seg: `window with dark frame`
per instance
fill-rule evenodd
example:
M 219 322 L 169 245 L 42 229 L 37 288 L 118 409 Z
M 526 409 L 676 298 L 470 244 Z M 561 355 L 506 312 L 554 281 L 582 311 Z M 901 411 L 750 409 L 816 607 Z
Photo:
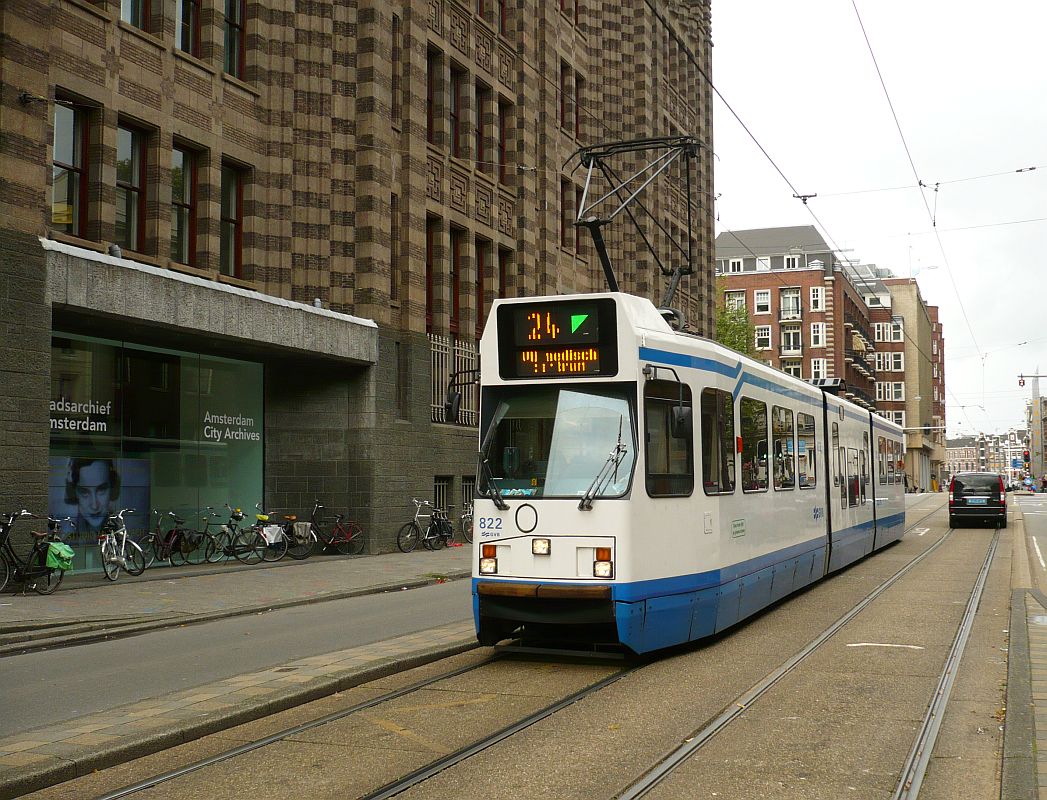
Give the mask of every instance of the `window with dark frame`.
M 245 172 L 232 164 L 223 163 L 221 171 L 220 273 L 224 275 L 238 278 L 242 277 L 243 203 L 243 196 Z
M 188 265 L 194 265 L 196 252 L 197 186 L 197 161 L 195 152 L 176 144 L 172 151 L 172 171 L 171 175 L 172 197 L 172 222 L 171 259 L 176 262 Z
M 236 78 L 243 79 L 245 72 L 245 36 L 246 0 L 225 0 L 224 42 L 225 46 L 224 59 L 224 71 Z
M 465 148 L 465 138 L 462 126 L 463 98 L 464 87 L 466 78 L 466 72 L 452 66 L 450 77 L 449 119 L 451 136 L 451 155 L 459 158 L 463 156 Z
M 580 139 L 582 132 L 582 108 L 584 89 L 584 81 L 580 74 L 575 73 L 574 104 L 574 135 L 576 139 Z
M 500 299 L 508 297 L 507 290 L 507 281 L 511 266 L 512 255 L 512 251 L 504 248 L 499 248 L 498 253 L 498 278 L 497 295 Z
M 121 0 L 120 5 L 120 20 L 143 30 L 147 30 L 148 23 L 150 12 L 150 5 L 149 0 Z
M 200 6 L 201 0 L 176 0 L 175 18 L 176 22 L 176 48 L 195 57 L 200 57 L 201 30 L 200 25 Z
M 508 34 L 508 0 L 498 0 L 498 33 L 504 36 Z
M 426 99 L 427 127 L 427 141 L 436 144 L 436 92 L 437 80 L 440 64 L 440 55 L 438 51 L 430 50 L 427 53 Z
M 393 14 L 392 21 L 392 30 L 391 53 L 392 65 L 391 88 L 391 115 L 394 124 L 399 124 L 402 120 L 402 24 L 399 16 Z
M 426 313 L 426 332 L 431 334 L 433 327 L 435 262 L 436 256 L 436 238 L 439 232 L 440 221 L 438 217 L 427 216 L 426 221 L 426 240 L 425 259 L 426 299 L 425 303 Z
M 796 470 L 794 432 L 794 416 L 792 410 L 777 406 L 772 406 L 771 421 L 773 452 L 773 485 L 776 490 L 789 490 L 794 488 L 796 483 Z
M 143 251 L 146 198 L 145 176 L 146 172 L 146 157 L 145 134 L 136 129 L 120 125 L 117 131 L 116 187 L 115 204 L 116 208 L 114 242 L 127 250 L 139 252 Z
M 647 494 L 652 497 L 677 496 L 688 496 L 693 493 L 694 483 L 693 435 L 672 436 L 672 421 L 678 407 L 690 409 L 692 405 L 691 389 L 686 385 L 667 380 L 651 380 L 644 383 L 646 482 Z
M 510 127 L 511 103 L 500 100 L 498 104 L 498 140 L 497 144 L 498 160 L 498 169 L 499 183 L 508 184 L 508 164 L 507 160 L 508 144 L 508 138 Z
M 475 241 L 476 263 L 476 326 L 475 335 L 477 340 L 481 339 L 485 320 L 485 282 L 486 272 L 490 263 L 490 256 L 491 242 L 478 237 Z
M 570 230 L 568 205 L 573 196 L 571 183 L 565 179 L 561 179 L 560 194 L 560 246 L 566 249 L 569 245 L 569 232 Z
M 769 482 L 767 406 L 764 402 L 743 396 L 740 401 L 740 430 L 742 445 L 741 457 L 742 465 L 742 486 L 743 492 L 767 491 Z
M 832 451 L 834 463 L 833 476 L 833 486 L 840 486 L 840 476 L 841 464 L 839 455 L 840 451 L 839 445 L 840 440 L 838 423 L 832 423 Z
M 85 236 L 86 228 L 89 141 L 88 136 L 89 127 L 86 112 L 56 99 L 54 106 L 54 125 L 52 179 L 51 225 L 57 231 L 79 237 Z
M 492 93 L 490 88 L 478 82 L 475 87 L 476 105 L 476 123 L 474 128 L 475 136 L 474 150 L 478 169 L 489 174 L 493 171 L 490 161 L 485 139 L 486 125 L 486 117 L 490 106 Z
M 400 284 L 402 279 L 400 254 L 401 250 L 400 235 L 400 218 L 399 197 L 397 193 L 392 193 L 390 199 L 390 285 L 389 292 L 390 300 L 395 301 L 399 299 L 400 291 Z
M 796 416 L 797 422 L 797 442 L 798 480 L 800 489 L 811 489 L 817 486 L 817 461 L 816 428 L 814 415 L 798 412 Z
M 568 77 L 570 69 L 566 61 L 561 60 L 560 64 L 559 105 L 559 124 L 562 129 L 568 128 L 568 102 L 569 86 Z M 567 0 L 561 0 L 561 8 L 563 8 L 563 4 Z
M 449 331 L 452 335 L 458 335 L 460 331 L 461 289 L 461 278 L 464 266 L 466 230 L 452 226 L 450 234 L 451 255 L 450 264 L 450 288 L 451 296 L 450 300 Z
M 735 478 L 734 402 L 731 393 L 706 387 L 702 392 L 700 398 L 701 407 L 702 461 L 703 489 L 706 494 L 729 494 L 734 492 Z

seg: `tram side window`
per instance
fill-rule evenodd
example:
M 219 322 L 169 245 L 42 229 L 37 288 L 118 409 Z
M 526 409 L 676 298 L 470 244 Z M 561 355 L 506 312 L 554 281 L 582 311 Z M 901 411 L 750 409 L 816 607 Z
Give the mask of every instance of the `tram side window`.
M 713 389 L 703 389 L 701 396 L 702 457 L 703 477 L 703 487 L 706 494 L 716 494 L 733 493 L 735 482 L 735 460 L 734 407 L 733 398 L 730 393 Z
M 887 482 L 893 485 L 896 481 L 895 471 L 896 459 L 896 443 L 892 441 L 887 441 Z
M 774 468 L 773 469 L 775 489 L 793 489 L 795 485 L 795 471 L 794 419 L 792 410 L 773 405 L 772 410 L 772 424 Z
M 815 488 L 817 481 L 816 456 L 816 440 L 815 419 L 813 415 L 802 413 L 797 413 L 798 478 L 800 489 Z
M 840 491 L 841 503 L 846 506 L 848 499 L 848 474 L 846 473 L 847 467 L 847 458 L 846 447 L 840 446 L 837 451 L 841 470 L 840 475 Z
M 858 505 L 859 495 L 859 465 L 858 450 L 854 448 L 849 448 L 846 450 L 847 466 L 847 500 L 848 506 L 853 507 Z
M 837 423 L 832 423 L 832 444 L 833 474 L 833 486 L 839 486 L 840 482 L 841 466 L 839 452 L 839 428 Z
M 765 403 L 744 396 L 740 402 L 740 424 L 742 443 L 742 489 L 747 492 L 766 491 L 768 487 L 768 436 L 767 407 Z
M 865 504 L 867 495 L 868 472 L 870 441 L 868 432 L 863 432 L 863 447 L 860 453 L 860 503 Z
M 905 478 L 905 464 L 903 447 L 901 442 L 895 442 L 895 448 L 897 463 L 895 471 L 895 483 L 904 484 Z
M 672 422 L 674 410 L 679 407 L 691 408 L 691 391 L 689 387 L 672 381 L 652 380 L 645 383 L 644 400 L 646 427 L 646 486 L 649 496 L 687 496 L 692 493 L 694 485 L 693 452 L 693 435 L 672 436 Z
M 880 484 L 887 484 L 887 479 L 886 465 L 887 457 L 887 445 L 885 437 L 878 437 L 878 479 Z

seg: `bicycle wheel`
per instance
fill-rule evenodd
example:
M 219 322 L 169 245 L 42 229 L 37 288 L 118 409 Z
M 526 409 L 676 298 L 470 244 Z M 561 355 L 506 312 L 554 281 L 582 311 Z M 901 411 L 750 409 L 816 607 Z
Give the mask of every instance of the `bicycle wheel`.
M 10 566 L 6 558 L 0 553 L 0 592 L 2 592 L 6 586 L 10 577 Z
M 344 538 L 337 543 L 338 552 L 344 555 L 346 554 L 357 555 L 363 551 L 365 543 L 363 531 L 361 526 L 354 522 L 349 522 L 344 527 Z
M 106 578 L 111 581 L 116 581 L 119 575 L 119 571 L 120 567 L 117 561 L 117 554 L 114 539 L 110 536 L 106 536 L 100 543 L 100 552 L 103 570 Z
M 267 562 L 276 562 L 283 558 L 287 552 L 289 543 L 286 531 L 281 529 L 280 535 L 273 542 L 269 542 L 268 538 L 266 538 L 267 545 L 263 554 L 263 560 Z
M 125 544 L 125 569 L 128 574 L 133 576 L 137 576 L 142 574 L 146 568 L 144 551 L 135 541 L 128 539 Z
M 224 530 L 212 537 L 213 549 L 207 557 L 208 563 L 219 563 L 228 557 L 228 549 L 231 545 L 231 538 L 228 531 Z
M 471 544 L 473 540 L 473 519 L 471 513 L 466 513 L 460 519 L 460 528 L 463 539 L 467 542 Z
M 169 557 L 170 563 L 174 566 L 185 566 L 188 562 L 187 551 L 189 547 L 189 543 L 187 539 L 188 532 L 183 530 L 178 530 L 174 535 L 169 542 Z
M 58 588 L 64 576 L 65 570 L 48 568 L 46 572 L 35 577 L 35 582 L 32 587 L 36 593 L 42 595 L 50 595 Z
M 427 549 L 434 551 L 441 549 L 445 543 L 439 523 L 430 523 L 425 535 L 424 542 Z
M 194 565 L 199 565 L 205 563 L 206 559 L 206 545 L 208 537 L 202 533 L 197 531 L 191 531 L 186 533 L 186 543 L 189 551 L 185 554 L 187 564 Z
M 233 541 L 232 548 L 235 558 L 245 564 L 256 564 L 262 561 L 263 555 L 266 548 L 266 539 L 253 527 L 237 531 Z
M 303 542 L 298 542 L 293 529 L 290 535 L 290 539 L 287 550 L 287 554 L 293 559 L 300 560 L 307 558 L 312 554 L 315 542 L 315 534 L 310 528 Z
M 150 567 L 156 559 L 158 554 L 158 549 L 155 534 L 149 533 L 139 539 L 138 544 L 142 552 L 144 560 L 145 568 Z
M 412 520 L 401 527 L 397 536 L 397 546 L 402 552 L 407 553 L 412 552 L 417 546 L 422 537 L 421 531 L 417 523 Z

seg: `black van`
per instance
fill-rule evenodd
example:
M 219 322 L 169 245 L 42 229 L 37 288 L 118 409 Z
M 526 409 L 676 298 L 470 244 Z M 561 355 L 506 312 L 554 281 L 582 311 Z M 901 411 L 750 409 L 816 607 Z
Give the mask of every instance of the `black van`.
M 1002 476 L 996 473 L 980 472 L 964 472 L 953 475 L 949 487 L 949 526 L 955 528 L 961 520 L 974 520 L 998 523 L 1000 528 L 1007 528 L 1006 503 L 1006 493 Z

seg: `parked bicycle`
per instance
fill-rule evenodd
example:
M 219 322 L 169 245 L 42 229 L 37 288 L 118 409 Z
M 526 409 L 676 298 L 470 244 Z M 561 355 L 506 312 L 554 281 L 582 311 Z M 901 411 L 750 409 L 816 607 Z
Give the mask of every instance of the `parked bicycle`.
M 397 547 L 404 553 L 412 552 L 423 538 L 423 519 L 426 531 L 433 515 L 431 511 L 427 514 L 421 512 L 423 508 L 432 509 L 433 505 L 432 501 L 412 498 L 412 502 L 416 505 L 416 510 L 413 519 L 401 527 L 397 535 Z
M 452 543 L 454 536 L 454 529 L 448 511 L 434 507 L 430 523 L 423 537 L 423 545 L 430 550 L 437 550 Z
M 356 555 L 362 552 L 365 544 L 363 530 L 358 523 L 351 521 L 345 521 L 345 514 L 335 514 L 332 527 L 326 532 L 322 527 L 317 515 L 325 508 L 316 500 L 310 518 L 310 535 L 314 542 L 320 542 L 323 550 L 333 550 L 342 555 Z
M 15 552 L 10 541 L 11 531 L 16 520 L 25 517 L 37 519 L 28 510 L 20 510 L 0 517 L 0 591 L 4 590 L 12 577 L 23 584 L 23 591 L 30 588 L 40 595 L 51 595 L 62 582 L 66 569 L 54 567 L 48 564 L 48 552 L 52 543 L 62 543 L 59 532 L 63 520 L 48 517 L 48 532 L 31 532 L 32 540 L 31 550 L 24 559 Z
M 147 568 L 157 561 L 170 561 L 172 553 L 181 534 L 180 525 L 184 524 L 184 520 L 180 519 L 172 512 L 162 512 L 154 508 L 152 514 L 156 519 L 155 528 L 148 531 L 137 540 L 143 554 Z M 172 518 L 174 527 L 164 532 L 162 528 L 165 516 Z
M 134 509 L 122 509 L 115 514 L 110 515 L 99 534 L 98 539 L 103 569 L 106 578 L 111 581 L 117 581 L 121 567 L 129 574 L 135 576 L 142 574 L 146 568 L 144 554 L 137 542 L 128 539 L 128 534 L 124 517 L 125 513 L 134 513 Z
M 459 520 L 459 526 L 464 541 L 471 544 L 473 540 L 473 505 L 470 501 L 466 506 Z
M 269 514 L 263 511 L 260 503 L 255 506 L 258 511 L 254 528 L 262 536 L 266 543 L 262 556 L 263 561 L 272 562 L 279 561 L 287 552 L 289 541 L 285 526 L 272 522 Z
M 234 508 L 226 504 L 229 514 L 229 519 L 217 536 L 217 540 L 221 543 L 222 551 L 225 557 L 233 557 L 245 564 L 258 564 L 262 559 L 267 547 L 267 542 L 257 526 L 239 527 L 245 516 L 240 508 Z

